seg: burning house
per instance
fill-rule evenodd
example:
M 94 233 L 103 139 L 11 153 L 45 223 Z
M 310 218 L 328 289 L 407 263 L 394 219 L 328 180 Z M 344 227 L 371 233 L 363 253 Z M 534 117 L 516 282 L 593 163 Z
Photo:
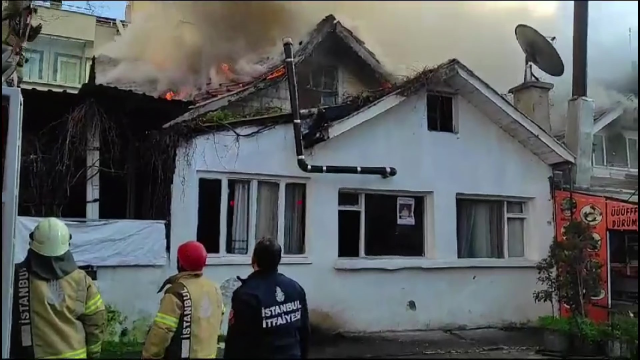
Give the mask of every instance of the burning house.
M 165 277 L 175 270 L 175 251 L 182 242 L 195 239 L 203 243 L 210 254 L 206 273 L 229 295 L 239 277 L 248 274 L 253 243 L 262 236 L 276 238 L 283 246 L 282 270 L 306 287 L 313 321 L 332 330 L 359 331 L 397 330 L 494 325 L 531 320 L 548 310 L 533 303 L 531 292 L 536 286 L 535 262 L 544 256 L 554 233 L 549 180 L 556 166 L 574 162 L 576 157 L 537 123 L 541 118 L 519 110 L 458 60 L 452 60 L 403 80 L 393 77 L 360 39 L 334 17 L 326 16 L 305 40 L 287 45 L 289 61 L 279 58 L 264 61 L 262 74 L 240 78 L 231 64 L 219 64 L 225 82 L 212 83 L 197 92 L 156 82 L 109 82 L 99 74 L 119 65 L 119 61 L 102 55 L 94 63 L 100 87 L 116 92 L 137 93 L 151 105 L 142 111 L 136 101 L 113 97 L 102 101 L 120 105 L 109 111 L 125 112 L 132 123 L 143 116 L 154 118 L 152 127 L 127 135 L 139 152 L 127 152 L 126 168 L 118 170 L 128 179 L 121 188 L 132 203 L 136 193 L 162 194 L 151 198 L 166 212 L 153 212 L 170 223 L 165 266 L 98 267 L 98 280 L 104 299 L 134 320 L 155 312 L 158 299 L 151 296 Z M 98 195 L 85 200 L 92 204 L 112 201 L 101 176 L 91 189 Z M 154 186 L 129 174 L 143 174 L 156 180 Z M 132 171 L 148 158 L 154 166 Z M 107 143 L 100 138 L 100 164 Z
M 174 267 L 176 247 L 193 238 L 203 243 L 210 254 L 206 273 L 228 292 L 236 283 L 235 277 L 249 274 L 252 246 L 260 237 L 275 237 L 284 247 L 281 270 L 305 285 L 316 323 L 337 330 L 366 331 L 438 328 L 456 325 L 477 326 L 532 320 L 546 310 L 534 304 L 530 293 L 536 286 L 535 262 L 544 256 L 554 233 L 549 181 L 554 166 L 573 162 L 576 157 L 539 125 L 505 99 L 456 59 L 406 79 L 394 79 L 360 40 L 331 15 L 320 22 L 308 40 L 293 45 L 292 61 L 276 63 L 259 78 L 229 87 L 209 89 L 188 112 L 164 125 L 165 131 L 188 128 L 197 131 L 178 149 L 172 191 L 169 269 Z M 383 302 L 386 311 L 376 311 Z

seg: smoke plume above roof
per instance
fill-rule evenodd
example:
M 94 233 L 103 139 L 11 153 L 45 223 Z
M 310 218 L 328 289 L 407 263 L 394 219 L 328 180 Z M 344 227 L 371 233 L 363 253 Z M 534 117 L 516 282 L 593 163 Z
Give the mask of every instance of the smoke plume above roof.
M 391 72 L 405 76 L 426 66 L 434 65 L 456 57 L 503 94 L 523 80 L 524 56 L 515 38 L 514 29 L 517 24 L 523 23 L 534 27 L 544 35 L 557 38 L 555 44 L 565 63 L 565 75 L 555 79 L 534 68 L 541 80 L 555 83 L 553 100 L 557 112 L 563 108 L 570 94 L 572 51 L 572 2 L 547 1 L 453 2 L 409 2 L 401 1 L 353 2 L 349 1 L 319 2 L 252 2 L 240 1 L 208 2 L 138 2 L 134 3 L 132 23 L 117 41 L 98 51 L 124 61 L 110 76 L 140 81 L 154 79 L 167 86 L 202 86 L 206 81 L 221 82 L 219 67 L 221 63 L 231 64 L 234 71 L 240 75 L 253 76 L 265 69 L 255 63 L 265 54 L 280 54 L 280 38 L 290 36 L 299 41 L 325 16 L 331 13 L 359 36 Z M 623 95 L 632 76 L 632 62 L 637 60 L 638 2 L 590 1 L 588 70 L 589 74 L 589 95 L 600 105 L 626 99 Z

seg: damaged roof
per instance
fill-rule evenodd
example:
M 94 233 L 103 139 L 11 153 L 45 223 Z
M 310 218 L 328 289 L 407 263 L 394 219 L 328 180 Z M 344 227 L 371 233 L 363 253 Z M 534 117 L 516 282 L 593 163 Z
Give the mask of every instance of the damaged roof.
M 268 88 L 278 83 L 286 78 L 283 60 L 279 60 L 261 75 L 249 81 L 233 83 L 226 83 L 216 87 L 208 87 L 193 96 L 196 103 L 191 111 L 166 125 L 169 126 L 216 110 L 257 91 Z M 317 47 L 329 34 L 334 33 L 347 45 L 371 68 L 380 81 L 392 82 L 393 76 L 384 67 L 373 52 L 365 46 L 364 42 L 360 39 L 349 29 L 336 19 L 335 15 L 328 15 L 316 25 L 304 41 L 301 41 L 294 54 L 297 64 L 310 56 Z M 159 96 L 157 82 L 152 80 L 145 82 L 101 82 L 102 85 L 117 87 L 122 89 L 154 96 Z M 96 74 L 104 74 L 116 67 L 121 61 L 105 55 L 101 55 L 96 58 Z
M 378 78 L 382 81 L 391 82 L 394 77 L 388 72 L 384 68 L 373 52 L 366 47 L 363 41 L 356 37 L 353 32 L 340 23 L 333 15 L 328 15 L 316 25 L 315 29 L 309 34 L 306 40 L 301 42 L 294 54 L 296 64 L 300 63 L 312 54 L 314 49 L 332 32 L 338 35 L 363 61 L 370 66 Z M 210 112 L 215 111 L 260 90 L 268 88 L 277 84 L 287 78 L 283 59 L 272 67 L 260 77 L 250 82 L 244 83 L 226 92 L 197 103 L 191 111 L 165 125 L 167 127 L 192 119 Z
M 305 147 L 310 147 L 320 142 L 327 141 L 375 117 L 435 82 L 443 83 L 457 94 L 463 97 L 496 125 L 512 137 L 548 165 L 575 162 L 575 156 L 562 144 L 519 110 L 510 102 L 458 60 L 452 59 L 442 64 L 423 71 L 390 88 L 350 98 L 343 104 L 331 107 L 307 110 L 313 116 L 306 116 L 304 139 Z M 256 125 L 256 122 L 269 123 L 279 123 L 291 121 L 291 113 L 244 119 L 236 119 L 224 128 L 251 125 Z

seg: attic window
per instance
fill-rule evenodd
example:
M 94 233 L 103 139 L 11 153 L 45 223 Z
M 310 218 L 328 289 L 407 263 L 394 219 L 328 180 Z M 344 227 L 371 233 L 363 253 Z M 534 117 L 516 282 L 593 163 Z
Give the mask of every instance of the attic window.
M 427 94 L 427 114 L 428 130 L 432 131 L 453 133 L 456 131 L 455 126 L 453 112 L 453 97 L 445 95 Z
M 319 106 L 332 106 L 338 104 L 338 69 L 334 66 L 328 66 L 316 65 L 309 71 L 305 71 L 301 69 L 300 79 L 301 95 L 301 108 L 311 108 Z

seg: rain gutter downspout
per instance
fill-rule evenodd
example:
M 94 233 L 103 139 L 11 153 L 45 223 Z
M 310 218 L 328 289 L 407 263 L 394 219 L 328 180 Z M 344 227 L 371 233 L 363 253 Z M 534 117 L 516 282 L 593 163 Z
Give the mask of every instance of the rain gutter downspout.
M 284 38 L 283 43 L 285 58 L 285 64 L 289 90 L 291 109 L 293 120 L 295 147 L 298 167 L 304 172 L 309 173 L 351 174 L 374 175 L 378 175 L 384 178 L 392 177 L 397 174 L 397 170 L 392 167 L 371 167 L 349 166 L 315 165 L 311 165 L 306 162 L 303 150 L 301 124 L 297 84 L 293 54 L 293 41 L 289 38 Z

